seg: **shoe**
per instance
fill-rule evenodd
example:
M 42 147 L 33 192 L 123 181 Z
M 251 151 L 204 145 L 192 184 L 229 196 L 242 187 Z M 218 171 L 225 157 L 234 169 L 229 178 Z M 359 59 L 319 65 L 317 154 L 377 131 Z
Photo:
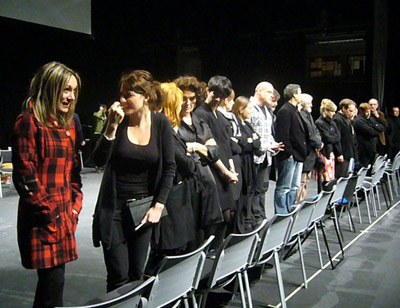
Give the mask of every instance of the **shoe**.
M 264 264 L 264 268 L 267 269 L 272 269 L 274 267 L 272 263 L 268 263 L 268 262 Z

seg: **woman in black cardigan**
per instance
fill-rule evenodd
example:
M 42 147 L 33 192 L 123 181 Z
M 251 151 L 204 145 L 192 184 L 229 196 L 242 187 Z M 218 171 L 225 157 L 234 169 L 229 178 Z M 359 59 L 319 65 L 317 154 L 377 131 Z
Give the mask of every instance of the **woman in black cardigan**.
M 107 291 L 109 292 L 130 281 L 142 278 L 153 228 L 159 221 L 172 184 L 175 171 L 175 167 L 172 132 L 169 122 L 163 114 L 155 113 L 150 110 L 150 106 L 154 106 L 158 103 L 156 84 L 148 71 L 137 70 L 123 75 L 121 79 L 120 101 L 115 102 L 109 109 L 108 121 L 105 132 L 99 140 L 94 152 L 94 159 L 97 166 L 105 165 L 105 169 L 94 216 L 93 227 L 93 235 L 94 245 L 98 247 L 101 241 L 107 272 Z M 152 205 L 142 219 L 145 226 L 136 231 L 127 204 L 127 200 L 144 198 L 153 195 Z

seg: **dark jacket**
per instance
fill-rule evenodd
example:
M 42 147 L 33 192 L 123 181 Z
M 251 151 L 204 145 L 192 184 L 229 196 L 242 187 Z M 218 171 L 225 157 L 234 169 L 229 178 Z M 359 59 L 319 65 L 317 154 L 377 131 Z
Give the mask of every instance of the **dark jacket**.
M 101 241 L 106 248 L 110 243 L 111 229 L 115 206 L 117 201 L 116 190 L 116 172 L 113 163 L 113 158 L 114 146 L 120 135 L 121 130 L 127 126 L 128 120 L 126 116 L 118 128 L 115 140 L 109 141 L 102 135 L 95 148 L 94 157 L 96 165 L 101 166 L 106 165 L 105 167 L 94 215 L 93 226 L 93 242 L 95 247 L 99 247 Z M 165 204 L 174 178 L 176 165 L 174 158 L 174 151 L 171 127 L 166 117 L 162 114 L 152 112 L 152 126 L 154 125 L 159 133 L 157 143 L 159 150 L 162 155 L 158 163 L 158 168 L 155 183 L 155 190 L 153 193 L 154 198 L 153 202 L 159 202 Z
M 367 119 L 359 115 L 356 117 L 354 126 L 357 137 L 357 141 L 359 158 L 361 166 L 366 166 L 373 161 L 374 157 L 377 152 L 378 137 L 380 133 L 385 130 L 385 126 L 375 120 Z
M 307 156 L 306 128 L 304 126 L 300 118 L 298 110 L 296 106 L 294 106 L 287 101 L 280 109 L 277 114 L 275 131 L 276 137 L 276 142 L 283 142 L 284 146 L 284 150 L 277 155 L 277 159 L 281 161 L 286 159 L 293 155 L 293 158 L 297 161 L 304 162 Z
M 322 145 L 321 137 L 319 132 L 310 113 L 303 110 L 300 112 L 300 116 L 304 123 L 307 127 L 308 134 L 307 138 L 309 142 L 307 142 L 308 150 L 308 154 L 306 159 L 303 165 L 303 172 L 311 172 L 314 168 L 315 162 L 317 158 L 316 150 L 320 149 Z
M 333 152 L 336 157 L 342 155 L 342 151 L 340 141 L 341 135 L 340 137 L 340 132 L 335 123 L 335 122 L 330 119 L 320 116 L 315 123 L 320 132 L 322 140 L 324 146 L 321 152 L 325 157 L 329 158 L 331 152 Z
M 339 130 L 341 138 L 340 139 L 341 146 L 343 158 L 348 161 L 352 158 L 355 158 L 355 150 L 356 152 L 355 143 L 355 134 L 354 129 L 349 119 L 343 114 L 339 112 L 334 116 L 333 120 Z

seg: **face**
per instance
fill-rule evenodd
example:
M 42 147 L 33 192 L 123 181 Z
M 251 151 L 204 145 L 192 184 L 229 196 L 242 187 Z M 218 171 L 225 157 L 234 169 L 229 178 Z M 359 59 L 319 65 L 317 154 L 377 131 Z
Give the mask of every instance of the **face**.
M 398 107 L 394 107 L 393 110 L 393 114 L 395 117 L 399 117 L 399 114 L 400 112 Z
M 231 111 L 234 103 L 234 100 L 229 98 L 228 97 L 225 101 L 225 107 L 227 111 Z
M 135 113 L 139 111 L 145 106 L 147 106 L 148 97 L 147 99 L 144 95 L 134 92 L 136 91 L 129 90 L 126 85 L 123 84 L 121 87 L 120 96 L 120 102 L 123 108 L 126 115 L 129 115 Z
M 364 112 L 364 117 L 367 119 L 369 119 L 371 114 L 371 110 L 367 110 L 365 111 Z
M 63 91 L 62 95 L 61 100 L 58 104 L 58 110 L 62 113 L 68 113 L 69 110 L 76 98 L 77 89 L 78 85 L 77 80 L 75 76 L 71 75 Z
M 303 107 L 303 111 L 304 110 L 309 113 L 313 112 L 312 111 L 312 106 L 313 108 L 312 101 L 309 101 L 309 100 L 305 102 Z
M 241 115 L 244 120 L 250 119 L 251 117 L 252 110 L 252 106 L 249 102 L 246 107 L 242 109 Z
M 300 87 L 297 92 L 297 93 L 294 94 L 293 97 L 297 103 L 298 105 L 301 101 L 302 97 L 302 92 Z
M 269 107 L 273 112 L 276 108 L 278 104 L 278 102 L 275 96 L 273 96 L 271 103 Z
M 331 110 L 325 110 L 325 117 L 329 119 L 332 119 L 334 117 L 335 113 L 335 111 Z
M 270 108 L 273 108 L 274 103 L 273 102 L 274 97 L 273 92 L 274 89 L 273 89 L 272 85 L 269 84 L 267 85 L 258 91 L 259 97 L 262 103 L 263 101 L 264 105 Z M 276 105 L 275 106 L 276 108 Z
M 182 116 L 186 116 L 190 114 L 193 110 L 196 104 L 196 96 L 195 92 L 194 92 L 186 90 L 184 91 L 183 92 L 183 101 L 181 113 Z
M 372 111 L 376 111 L 378 108 L 378 101 L 374 99 L 371 99 L 369 102 L 370 108 L 371 106 Z
M 347 109 L 343 108 L 344 113 L 348 119 L 352 120 L 352 118 L 353 120 L 356 114 L 356 110 L 355 105 L 352 104 L 351 103 Z

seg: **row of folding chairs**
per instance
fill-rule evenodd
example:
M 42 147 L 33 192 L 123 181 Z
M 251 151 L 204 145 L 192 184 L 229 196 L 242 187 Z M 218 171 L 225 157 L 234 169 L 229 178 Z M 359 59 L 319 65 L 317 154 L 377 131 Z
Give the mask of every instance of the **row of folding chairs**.
M 332 219 L 342 256 L 341 261 L 344 257 L 343 238 L 340 223 L 341 216 L 346 211 L 348 215 L 350 229 L 355 232 L 355 228 L 351 213 L 351 208 L 353 204 L 357 206 L 359 218 L 361 223 L 360 201 L 358 197 L 360 191 L 364 192 L 369 221 L 372 215 L 376 215 L 377 210 L 381 209 L 379 199 L 375 204 L 375 199 L 379 197 L 378 186 L 388 188 L 392 181 L 397 183 L 393 191 L 398 192 L 400 157 L 391 164 L 385 157 L 379 157 L 374 163 L 371 177 L 366 176 L 371 166 L 359 170 L 357 174 L 349 174 L 346 178 L 341 178 L 327 186 L 327 190 L 323 191 L 313 198 L 307 199 L 297 205 L 294 211 L 285 215 L 274 215 L 270 220 L 264 220 L 256 230 L 245 234 L 230 234 L 216 251 L 210 253 L 209 249 L 213 236 L 195 251 L 184 255 L 176 256 L 168 256 L 164 258 L 155 276 L 143 281 L 133 282 L 96 299 L 79 308 L 116 307 L 162 307 L 182 304 L 186 307 L 205 307 L 209 292 L 215 289 L 223 287 L 234 281 L 239 290 L 242 307 L 253 307 L 248 270 L 255 267 L 261 267 L 270 260 L 274 261 L 281 306 L 286 308 L 286 300 L 280 262 L 290 255 L 290 249 L 298 247 L 299 257 L 303 279 L 304 288 L 308 287 L 307 278 L 302 245 L 312 233 L 315 237 L 320 268 L 324 269 L 318 229 L 321 230 L 332 270 L 336 266 L 333 262 L 324 226 L 327 219 Z M 286 256 L 281 257 L 285 247 L 289 247 Z M 386 174 L 386 183 L 384 179 Z

